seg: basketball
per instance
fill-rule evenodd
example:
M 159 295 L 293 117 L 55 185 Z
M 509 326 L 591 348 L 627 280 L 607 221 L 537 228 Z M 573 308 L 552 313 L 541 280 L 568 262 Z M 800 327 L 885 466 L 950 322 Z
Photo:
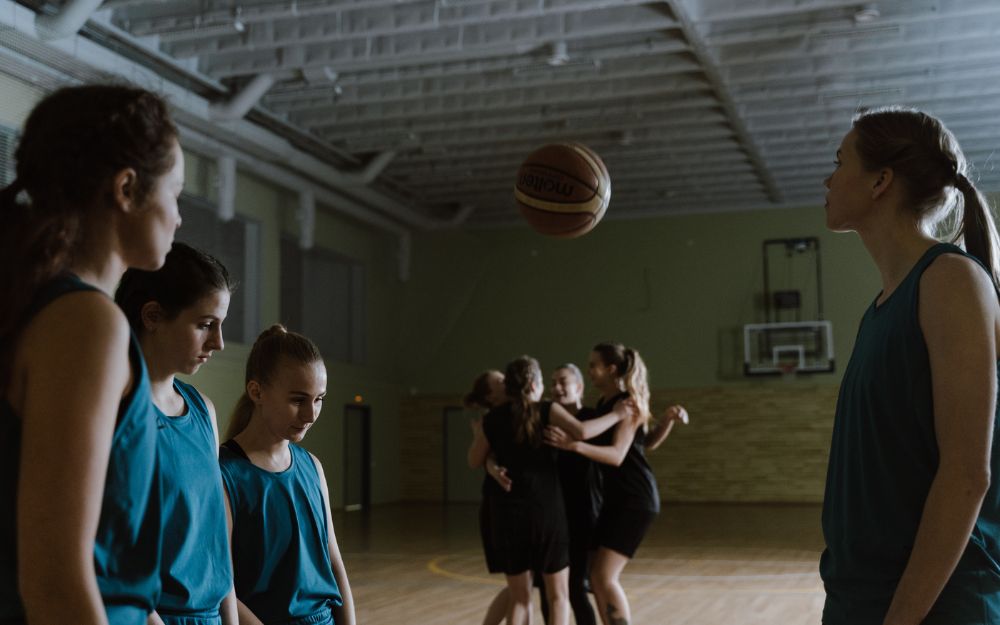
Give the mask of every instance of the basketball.
M 520 211 L 532 228 L 544 235 L 565 238 L 578 237 L 590 231 L 602 218 L 609 204 L 611 191 L 609 173 L 601 159 L 594 151 L 579 143 L 548 144 L 531 152 L 518 169 L 514 193 Z

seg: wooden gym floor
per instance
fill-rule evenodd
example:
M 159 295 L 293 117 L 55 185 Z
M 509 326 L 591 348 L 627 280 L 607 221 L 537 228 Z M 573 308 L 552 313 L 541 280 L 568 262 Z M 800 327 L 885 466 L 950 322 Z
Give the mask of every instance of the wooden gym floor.
M 818 505 L 717 505 L 667 504 L 622 578 L 633 609 L 633 625 L 812 625 L 820 622 L 824 596 L 817 569 L 823 545 Z M 334 512 L 335 528 L 351 582 L 360 625 L 443 624 L 479 625 L 494 594 L 503 586 L 503 576 L 490 576 L 485 571 L 478 534 L 477 505 L 396 504 L 376 507 L 369 512 Z M 536 609 L 535 624 L 542 623 Z

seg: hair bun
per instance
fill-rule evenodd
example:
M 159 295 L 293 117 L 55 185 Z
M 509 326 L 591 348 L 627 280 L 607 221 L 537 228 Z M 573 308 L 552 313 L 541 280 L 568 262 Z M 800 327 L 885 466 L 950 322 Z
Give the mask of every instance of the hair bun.
M 289 330 L 282 324 L 278 323 L 272 325 L 260 335 L 259 339 L 263 339 L 278 335 L 287 335 Z

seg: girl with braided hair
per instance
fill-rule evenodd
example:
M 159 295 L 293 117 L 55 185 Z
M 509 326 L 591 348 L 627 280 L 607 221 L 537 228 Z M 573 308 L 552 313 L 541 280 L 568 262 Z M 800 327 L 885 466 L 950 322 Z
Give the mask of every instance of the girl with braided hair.
M 826 225 L 835 232 L 856 231 L 879 270 L 883 288 L 864 313 L 837 402 L 823 510 L 823 527 L 826 544 L 820 567 L 827 594 L 823 618 L 824 624 L 881 625 L 967 625 L 1000 622 L 1000 473 L 1000 455 L 996 452 L 997 360 L 1000 350 L 1000 308 L 997 291 L 997 234 L 987 203 L 969 178 L 967 162 L 954 136 L 935 117 L 913 110 L 891 108 L 868 111 L 856 117 L 838 149 L 834 172 L 826 179 Z M 948 243 L 939 241 L 944 217 L 959 216 Z

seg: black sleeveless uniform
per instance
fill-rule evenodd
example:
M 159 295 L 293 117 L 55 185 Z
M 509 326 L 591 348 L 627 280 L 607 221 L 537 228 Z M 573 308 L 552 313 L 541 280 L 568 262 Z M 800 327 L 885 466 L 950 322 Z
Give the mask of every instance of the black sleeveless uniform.
M 577 625 L 596 625 L 595 615 L 587 597 L 587 582 L 589 578 L 590 558 L 593 536 L 602 501 L 600 468 L 593 461 L 575 452 L 558 451 L 557 463 L 568 525 L 570 570 L 568 589 L 570 602 Z M 598 416 L 593 408 L 582 407 L 575 417 L 582 422 Z
M 514 421 L 511 412 L 511 404 L 507 403 L 492 410 L 484 416 L 483 429 L 498 463 L 506 468 L 512 483 L 510 492 L 500 491 L 491 502 L 492 524 L 492 543 L 501 568 L 507 575 L 516 575 L 531 570 L 554 574 L 568 566 L 568 539 L 564 506 L 552 504 L 563 500 L 556 463 L 556 450 L 539 442 L 537 446 L 527 442 L 519 443 L 515 440 Z M 550 402 L 537 404 L 541 414 L 541 428 L 548 424 Z
M 492 533 L 492 506 L 495 497 L 504 492 L 492 476 L 486 471 L 482 487 L 482 498 L 479 512 L 480 532 L 488 573 L 503 573 L 501 562 L 493 546 Z
M 643 428 L 638 428 L 626 455 L 620 467 L 599 463 L 603 484 L 603 501 L 594 534 L 594 546 L 607 548 L 631 558 L 660 510 L 660 501 L 656 479 L 645 457 L 644 449 L 647 435 Z M 627 393 L 622 393 L 609 400 L 599 402 L 596 409 L 597 416 L 608 414 L 613 410 L 615 402 L 628 397 Z M 615 428 L 625 426 L 619 424 L 591 440 L 592 445 L 612 446 Z

